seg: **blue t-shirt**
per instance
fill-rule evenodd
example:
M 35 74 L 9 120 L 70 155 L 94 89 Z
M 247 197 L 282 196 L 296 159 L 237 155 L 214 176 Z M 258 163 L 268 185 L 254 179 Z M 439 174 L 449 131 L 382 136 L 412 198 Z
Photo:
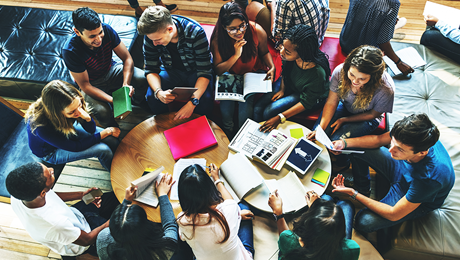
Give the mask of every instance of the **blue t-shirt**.
M 445 199 L 448 195 L 454 184 L 455 180 L 455 175 L 450 157 L 446 150 L 439 140 L 435 145 L 430 148 L 426 157 L 419 162 L 413 164 L 403 161 L 408 171 L 404 171 L 403 175 L 409 186 L 409 188 L 406 194 L 406 199 L 412 203 L 422 203 L 422 205 L 429 210 L 433 210 L 438 208 L 443 204 Z
M 80 37 L 74 35 L 65 46 L 62 52 L 64 61 L 68 69 L 72 72 L 79 73 L 87 71 L 90 81 L 98 79 L 107 74 L 112 65 L 115 63 L 112 59 L 112 51 L 119 45 L 121 40 L 116 32 L 108 24 L 102 23 L 102 27 L 104 32 L 104 35 L 101 46 L 92 50 L 84 44 Z
M 89 122 L 82 120 L 81 125 L 90 135 L 83 138 L 78 138 L 78 136 L 72 135 L 68 138 L 62 133 L 56 130 L 51 124 L 51 123 L 44 126 L 37 127 L 32 134 L 29 122 L 27 122 L 27 127 L 29 146 L 33 154 L 40 158 L 42 158 L 58 149 L 75 152 L 83 151 L 101 141 L 100 133 L 96 133 L 96 125 L 93 119 Z

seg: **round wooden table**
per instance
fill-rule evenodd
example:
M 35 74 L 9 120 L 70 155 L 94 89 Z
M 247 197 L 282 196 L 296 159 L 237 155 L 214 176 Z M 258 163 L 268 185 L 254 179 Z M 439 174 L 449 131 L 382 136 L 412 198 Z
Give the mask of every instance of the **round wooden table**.
M 323 148 L 322 152 L 314 163 L 309 169 L 305 175 L 300 174 L 286 164 L 282 167 L 281 171 L 276 171 L 261 163 L 255 161 L 251 161 L 263 178 L 267 180 L 272 179 L 280 179 L 286 176 L 291 171 L 295 172 L 300 181 L 303 185 L 306 191 L 312 190 L 321 195 L 324 193 L 331 179 L 330 177 L 324 187 L 322 187 L 310 181 L 316 169 L 319 168 L 327 172 L 331 173 L 331 163 L 328 151 L 326 147 L 317 141 L 314 143 Z M 268 212 L 272 212 L 272 209 L 268 205 L 268 200 L 270 192 L 267 186 L 262 185 L 245 196 L 243 199 L 253 206 L 261 210 Z M 280 124 L 276 129 L 290 137 L 290 130 L 293 129 L 302 128 L 304 136 L 312 131 L 296 122 L 287 121 L 283 124 Z M 297 205 L 297 211 L 305 206 L 306 206 L 306 203 Z M 229 150 L 229 156 L 232 156 L 236 152 Z M 263 122 L 259 123 L 263 125 Z
M 166 114 L 156 115 L 144 121 L 131 130 L 123 139 L 118 147 L 113 159 L 111 170 L 111 181 L 113 190 L 119 201 L 123 201 L 125 194 L 125 189 L 130 186 L 131 181 L 141 177 L 146 168 L 157 168 L 164 166 L 167 173 L 172 174 L 175 162 L 163 133 L 166 130 L 191 120 L 200 116 L 194 113 L 189 119 L 173 120 L 175 112 Z M 208 120 L 219 144 L 188 156 L 188 158 L 205 158 L 208 163 L 214 163 L 219 167 L 228 157 L 228 148 L 229 140 L 220 127 L 209 119 Z M 159 207 L 155 208 L 141 203 L 133 202 L 143 207 L 150 221 L 161 222 L 160 211 Z M 171 201 L 176 216 L 181 210 L 180 206 L 178 201 Z

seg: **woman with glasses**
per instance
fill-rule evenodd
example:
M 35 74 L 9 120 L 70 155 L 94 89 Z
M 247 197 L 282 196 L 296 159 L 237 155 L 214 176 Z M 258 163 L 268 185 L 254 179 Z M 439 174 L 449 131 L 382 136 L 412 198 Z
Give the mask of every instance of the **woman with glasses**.
M 218 19 L 211 38 L 211 51 L 213 55 L 213 62 L 216 74 L 221 75 L 226 72 L 238 75 L 242 75 L 248 72 L 258 72 L 263 71 L 267 74 L 265 79 L 273 81 L 275 74 L 275 68 L 272 57 L 268 50 L 267 39 L 267 35 L 261 26 L 253 22 L 249 22 L 247 15 L 240 5 L 234 2 L 229 2 L 221 7 Z M 224 132 L 230 137 L 234 132 L 233 113 L 237 101 L 227 101 L 223 100 L 220 103 L 222 114 Z M 253 108 L 254 96 L 249 96 L 245 101 L 238 104 L 239 109 L 238 120 L 238 127 L 241 127 L 247 118 L 253 118 Z

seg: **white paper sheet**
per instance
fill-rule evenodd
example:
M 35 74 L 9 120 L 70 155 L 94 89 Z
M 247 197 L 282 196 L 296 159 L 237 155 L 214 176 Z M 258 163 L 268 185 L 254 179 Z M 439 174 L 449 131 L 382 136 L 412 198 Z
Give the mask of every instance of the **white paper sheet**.
M 431 15 L 436 17 L 439 19 L 441 19 L 449 24 L 453 25 L 454 27 L 458 28 L 460 24 L 460 10 L 455 8 L 439 4 L 433 2 L 427 1 L 425 7 L 423 14 L 424 16 L 427 15 Z
M 337 150 L 333 149 L 333 145 L 331 141 L 322 128 L 318 125 L 315 130 L 316 130 L 316 140 L 323 144 L 325 147 L 332 151 L 342 152 L 342 154 L 360 153 L 364 153 L 364 151 L 350 150 Z
M 206 159 L 202 158 L 184 159 L 183 158 L 178 160 L 174 166 L 173 175 L 173 181 L 176 181 L 174 185 L 173 185 L 171 189 L 170 200 L 179 200 L 178 193 L 178 186 L 179 178 L 183 170 L 189 166 L 195 164 L 201 165 L 205 170 L 206 168 Z
M 409 47 L 396 51 L 396 53 L 400 59 L 411 67 L 413 68 L 417 68 L 426 65 L 426 63 L 416 50 L 412 47 Z M 384 56 L 383 58 L 385 62 L 390 68 L 396 76 L 397 75 L 402 74 L 402 73 L 398 68 L 396 64 L 387 56 Z

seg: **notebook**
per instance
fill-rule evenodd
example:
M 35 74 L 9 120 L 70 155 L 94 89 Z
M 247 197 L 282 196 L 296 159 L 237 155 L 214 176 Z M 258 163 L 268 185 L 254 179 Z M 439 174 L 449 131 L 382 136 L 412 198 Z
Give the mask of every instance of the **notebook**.
M 216 138 L 207 120 L 206 116 L 202 116 L 195 119 L 172 128 L 165 131 L 164 130 L 164 134 L 169 146 L 174 159 L 175 160 L 182 158 L 199 151 L 217 144 Z
M 311 181 L 323 187 L 324 187 L 328 180 L 330 175 L 330 173 L 318 168 L 319 169 L 316 169 Z
M 114 118 L 124 119 L 132 110 L 131 97 L 129 96 L 130 88 L 125 86 L 117 90 L 112 93 L 113 99 L 114 114 Z

